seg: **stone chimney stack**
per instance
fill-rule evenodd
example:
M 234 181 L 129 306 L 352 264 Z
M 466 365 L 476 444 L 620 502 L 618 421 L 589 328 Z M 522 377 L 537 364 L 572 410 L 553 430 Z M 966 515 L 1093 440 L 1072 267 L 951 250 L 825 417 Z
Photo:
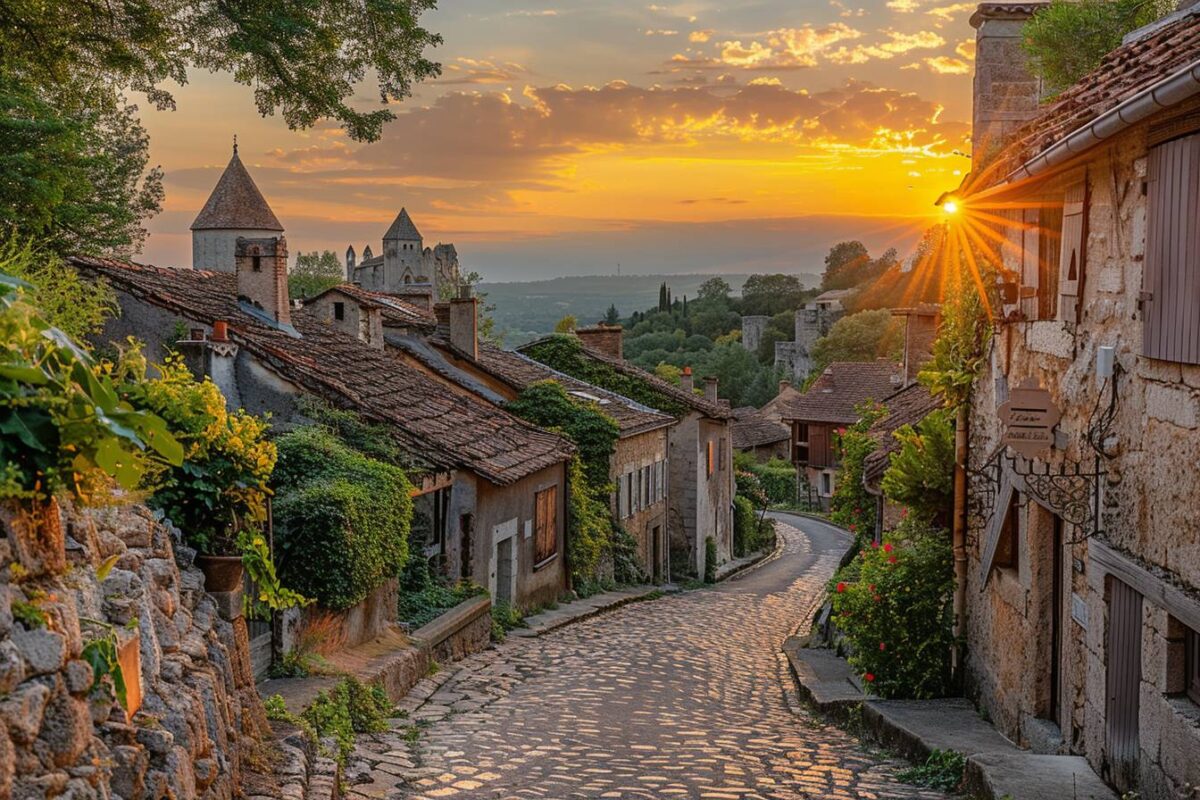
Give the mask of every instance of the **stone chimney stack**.
M 238 299 L 260 310 L 269 318 L 282 325 L 290 325 L 290 302 L 288 292 L 288 255 L 286 238 L 278 237 L 249 239 L 240 237 L 235 242 L 235 259 Z
M 704 395 L 706 400 L 714 403 L 718 403 L 718 378 L 711 376 L 704 378 Z
M 594 326 L 576 329 L 575 333 L 581 340 L 584 347 L 589 350 L 619 360 L 623 360 L 623 328 L 620 324 L 613 325 L 599 323 Z
M 690 393 L 694 390 L 693 374 L 690 366 L 684 366 L 681 372 L 680 381 L 680 385 L 683 390 Z
M 932 347 L 937 335 L 937 331 L 940 320 L 940 306 L 933 304 L 923 304 L 917 307 L 893 310 L 893 316 L 903 317 L 905 321 L 905 331 L 903 357 L 903 386 L 906 387 L 916 382 L 917 374 L 932 357 Z
M 448 305 L 448 318 L 449 336 L 452 346 L 468 356 L 473 360 L 477 360 L 479 355 L 478 345 L 477 298 L 468 296 L 452 299 Z
M 791 381 L 786 379 L 780 379 L 778 387 L 778 392 L 781 394 L 786 390 L 791 387 Z
M 976 169 L 989 154 L 1002 145 L 1008 136 L 1037 112 L 1042 89 L 1041 81 L 1028 70 L 1026 53 L 1020 48 L 1023 24 L 1047 3 L 1042 2 L 1022 3 L 983 2 L 970 19 L 970 24 L 977 30 L 973 102 L 972 160 Z

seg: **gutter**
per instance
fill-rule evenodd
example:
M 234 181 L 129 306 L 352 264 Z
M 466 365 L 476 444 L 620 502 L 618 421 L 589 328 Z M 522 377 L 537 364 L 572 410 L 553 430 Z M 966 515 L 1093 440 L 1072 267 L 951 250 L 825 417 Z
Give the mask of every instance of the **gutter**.
M 1026 162 L 1006 177 L 1006 183 L 1035 176 L 1064 163 L 1074 156 L 1124 131 L 1160 111 L 1180 103 L 1200 93 L 1200 59 L 1188 66 L 1132 96 L 1084 126 L 1069 134 L 1042 153 Z

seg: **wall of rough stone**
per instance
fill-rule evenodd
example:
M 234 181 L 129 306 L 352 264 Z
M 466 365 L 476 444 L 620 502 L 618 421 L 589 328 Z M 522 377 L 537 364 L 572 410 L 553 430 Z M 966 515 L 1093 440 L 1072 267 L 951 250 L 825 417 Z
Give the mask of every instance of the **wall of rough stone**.
M 27 798 L 233 798 L 270 732 L 251 676 L 245 622 L 222 620 L 213 600 L 203 591 L 203 575 L 190 564 L 195 553 L 180 544 L 178 533 L 156 521 L 145 507 L 134 505 L 84 510 L 69 508 L 48 516 L 54 524 L 31 527 L 9 509 L 4 512 L 0 554 L 0 797 Z M 122 643 L 135 639 L 141 671 L 125 673 L 125 680 L 143 701 L 131 719 L 107 691 L 94 689 L 92 668 L 79 657 L 86 643 L 106 631 L 95 622 L 114 626 Z M 263 793 L 278 796 L 279 786 L 262 778 Z M 37 608 L 47 617 L 44 626 L 33 619 L 29 609 Z M 115 557 L 111 570 L 100 580 L 100 566 Z

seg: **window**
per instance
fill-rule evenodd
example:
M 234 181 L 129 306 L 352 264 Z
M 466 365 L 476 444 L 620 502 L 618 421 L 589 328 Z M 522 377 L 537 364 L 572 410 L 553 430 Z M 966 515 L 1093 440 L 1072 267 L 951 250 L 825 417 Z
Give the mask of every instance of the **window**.
M 536 493 L 535 498 L 535 563 L 540 563 L 554 556 L 557 551 L 557 486 L 552 486 Z
M 341 321 L 345 319 L 345 304 L 342 302 L 336 302 L 333 304 L 334 312 L 334 316 L 335 320 Z
M 252 272 L 261 272 L 261 256 L 255 254 L 252 258 Z
M 706 449 L 706 472 L 707 476 L 712 477 L 714 470 L 714 445 L 711 440 L 707 442 Z
M 801 463 L 807 463 L 809 459 L 809 429 L 807 423 L 796 422 L 794 426 L 795 430 L 795 449 L 793 461 Z
M 1184 687 L 1186 695 L 1195 703 L 1200 704 L 1200 634 L 1188 627 L 1185 631 L 1185 683 Z
M 1200 249 L 1194 246 L 1200 228 L 1200 133 L 1168 141 L 1151 148 L 1148 162 L 1146 244 L 1142 291 L 1139 297 L 1143 326 L 1142 354 L 1147 357 L 1189 364 L 1200 364 L 1200 307 L 1196 302 L 1195 286 L 1200 285 Z
M 831 496 L 833 493 L 833 478 L 832 473 L 826 472 L 821 472 L 821 493 L 825 496 Z
M 721 438 L 719 441 L 718 454 L 719 468 L 722 472 L 726 470 L 725 457 L 725 439 Z
M 1017 569 L 1019 565 L 1019 543 L 1021 503 L 1019 493 L 1013 491 L 1005 514 L 992 563 L 994 567 L 1009 569 Z
M 1087 219 L 1087 185 L 1086 179 L 1066 189 L 1061 220 L 1061 245 L 1056 293 L 1048 288 L 1043 297 L 1046 302 L 1053 304 L 1048 309 L 1049 317 L 1077 323 L 1079 314 L 1079 296 L 1086 259 Z

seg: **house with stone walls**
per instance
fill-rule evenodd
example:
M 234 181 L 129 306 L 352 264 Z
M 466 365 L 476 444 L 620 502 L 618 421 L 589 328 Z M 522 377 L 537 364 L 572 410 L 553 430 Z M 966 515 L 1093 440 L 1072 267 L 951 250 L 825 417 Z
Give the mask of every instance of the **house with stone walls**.
M 983 3 L 970 21 L 976 30 L 974 169 L 957 193 L 964 224 L 987 224 L 1004 242 L 995 252 L 1001 302 L 994 335 L 970 402 L 966 689 L 1007 737 L 1037 752 L 1082 755 L 1115 789 L 1145 798 L 1195 797 L 1200 778 L 1200 398 L 1200 7 L 1187 7 L 1127 36 L 1096 70 L 1045 103 L 1038 80 L 1026 71 L 1019 45 L 1022 25 L 1041 8 L 1038 4 Z
M 668 531 L 671 570 L 677 575 L 705 575 L 707 538 L 715 541 L 718 565 L 732 559 L 734 480 L 732 458 L 732 424 L 735 418 L 727 403 L 717 399 L 717 379 L 705 377 L 703 394 L 696 393 L 691 368 L 684 368 L 680 386 L 663 380 L 623 359 L 623 332 L 620 325 L 599 324 L 577 329 L 574 334 L 580 343 L 579 358 L 589 366 L 580 369 L 580 365 L 548 364 L 579 379 L 576 371 L 589 373 L 588 381 L 613 391 L 598 375 L 608 375 L 616 382 L 632 382 L 654 400 L 646 403 L 674 416 L 676 422 L 668 430 L 667 477 L 665 486 L 668 502 Z M 517 351 L 537 360 L 547 344 L 555 342 L 553 338 L 528 343 Z M 629 489 L 631 499 L 638 490 L 635 485 Z
M 774 459 L 791 460 L 791 426 L 783 422 L 783 413 L 790 403 L 800 396 L 801 392 L 795 388 L 790 380 L 780 380 L 777 395 L 760 408 L 747 407 L 733 410 L 736 418 L 732 428 L 732 438 L 735 451 L 750 453 L 761 463 Z
M 791 459 L 796 467 L 801 487 L 807 487 L 807 501 L 827 511 L 835 491 L 840 462 L 836 441 L 838 431 L 860 422 L 859 408 L 869 402 L 880 403 L 903 386 L 902 367 L 885 359 L 872 362 L 834 362 L 802 393 L 788 402 L 781 414 L 783 422 L 791 428 Z
M 794 381 L 800 383 L 806 380 L 813 367 L 812 349 L 818 339 L 828 334 L 834 323 L 845 314 L 844 302 L 854 294 L 854 289 L 826 291 L 795 312 L 795 326 L 793 342 L 775 342 L 774 368 L 780 369 Z M 766 322 L 759 329 L 757 323 L 750 322 L 752 330 L 756 329 L 760 341 Z
M 478 299 L 461 297 L 436 306 L 437 330 L 403 334 L 389 332 L 385 341 L 415 367 L 426 371 L 432 379 L 446 382 L 450 391 L 464 391 L 501 406 L 516 399 L 529 385 L 548 380 L 558 382 L 571 397 L 581 402 L 592 403 L 618 424 L 619 434 L 610 463 L 610 479 L 614 487 L 610 500 L 610 510 L 614 519 L 637 540 L 640 566 L 654 582 L 669 581 L 668 512 L 670 506 L 668 472 L 669 434 L 675 418 L 631 399 L 550 368 L 522 354 L 502 349 L 478 337 Z
M 439 243 L 433 247 L 425 247 L 423 238 L 406 209 L 402 208 L 383 236 L 383 251 L 379 256 L 372 255 L 370 246 L 365 247 L 361 261 L 357 261 L 353 245 L 346 250 L 346 276 L 349 282 L 369 290 L 410 297 L 413 301 L 428 308 L 446 294 L 453 293 L 459 283 L 459 263 L 455 245 Z

